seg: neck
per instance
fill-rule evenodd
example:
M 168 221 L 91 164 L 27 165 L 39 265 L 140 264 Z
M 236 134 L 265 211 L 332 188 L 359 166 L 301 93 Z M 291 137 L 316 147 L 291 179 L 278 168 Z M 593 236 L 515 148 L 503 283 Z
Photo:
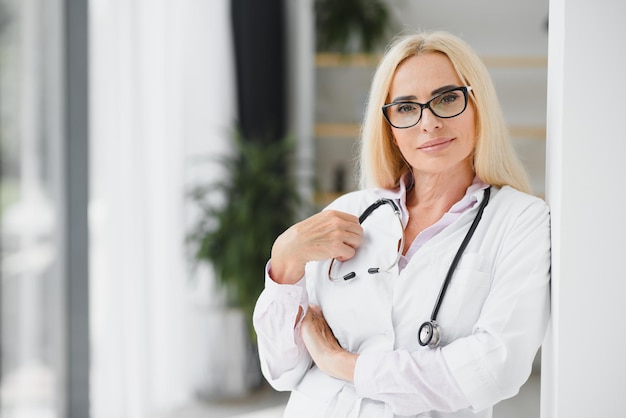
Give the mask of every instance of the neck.
M 426 173 L 416 173 L 414 177 L 414 185 L 407 197 L 407 206 L 421 210 L 437 212 L 443 214 L 453 205 L 460 200 L 465 194 L 467 189 L 472 183 L 475 176 L 471 168 L 457 171 L 453 173 L 438 173 L 434 174 Z

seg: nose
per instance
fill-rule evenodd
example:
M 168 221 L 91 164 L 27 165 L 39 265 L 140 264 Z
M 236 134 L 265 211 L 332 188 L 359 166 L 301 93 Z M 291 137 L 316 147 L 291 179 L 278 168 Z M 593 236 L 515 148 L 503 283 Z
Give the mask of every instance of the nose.
M 429 107 L 422 109 L 421 119 L 419 123 L 420 129 L 425 132 L 430 132 L 436 129 L 441 128 L 442 124 L 442 119 L 436 116 Z

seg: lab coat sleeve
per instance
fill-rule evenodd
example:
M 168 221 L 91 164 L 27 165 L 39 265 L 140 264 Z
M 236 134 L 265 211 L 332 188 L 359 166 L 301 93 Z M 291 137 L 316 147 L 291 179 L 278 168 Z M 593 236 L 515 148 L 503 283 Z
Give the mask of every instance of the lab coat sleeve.
M 305 314 L 308 307 L 308 297 L 304 278 L 294 285 L 285 285 L 274 282 L 269 276 L 269 262 L 265 274 L 265 288 L 257 301 L 253 315 L 253 322 L 257 337 L 257 341 L 262 373 L 267 380 L 276 390 L 283 391 L 292 390 L 298 383 L 310 367 L 312 361 L 301 338 L 300 331 L 301 319 L 296 323 L 297 316 L 300 306 Z
M 548 209 L 544 203 L 538 201 L 524 210 L 504 236 L 498 248 L 494 265 L 492 287 L 471 335 L 456 340 L 444 347 L 414 351 L 399 350 L 383 353 L 364 353 L 358 358 L 355 369 L 355 389 L 360 396 L 386 402 L 398 415 L 412 415 L 432 410 L 448 412 L 470 407 L 475 411 L 480 411 L 516 394 L 530 375 L 533 359 L 543 340 L 549 317 L 550 239 Z
M 450 412 L 469 407 L 470 403 L 445 363 L 441 349 L 429 349 L 413 352 L 402 350 L 398 350 L 390 352 L 369 352 L 360 354 L 356 363 L 354 380 L 356 392 L 359 396 L 384 402 L 390 406 L 394 414 L 411 416 L 434 410 L 442 412 Z
M 548 207 L 542 202 L 538 201 L 525 210 L 502 242 L 494 266 L 492 288 L 474 327 L 472 336 L 458 340 L 442 349 L 447 364 L 475 410 L 483 409 L 518 393 L 520 387 L 529 378 L 534 357 L 544 338 L 550 314 L 550 228 Z

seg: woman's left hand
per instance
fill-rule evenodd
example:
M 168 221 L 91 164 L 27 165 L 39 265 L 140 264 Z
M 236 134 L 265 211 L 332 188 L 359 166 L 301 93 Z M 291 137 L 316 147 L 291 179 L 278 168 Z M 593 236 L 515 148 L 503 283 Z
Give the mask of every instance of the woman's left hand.
M 313 360 L 318 367 L 327 374 L 336 378 L 348 381 L 353 382 L 355 365 L 358 355 L 349 352 L 345 350 L 340 346 L 330 328 L 324 317 L 320 307 L 315 305 L 311 305 L 308 310 L 303 320 L 301 327 L 301 334 L 306 347 Z

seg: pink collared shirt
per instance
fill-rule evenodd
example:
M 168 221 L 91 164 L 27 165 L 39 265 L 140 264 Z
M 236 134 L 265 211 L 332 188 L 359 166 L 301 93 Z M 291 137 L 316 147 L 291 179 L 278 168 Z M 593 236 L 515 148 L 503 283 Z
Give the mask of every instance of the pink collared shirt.
M 468 188 L 463 198 L 452 206 L 437 222 L 421 231 L 410 245 L 405 255 L 401 256 L 398 265 L 401 270 L 405 267 L 416 252 L 428 241 L 454 222 L 465 212 L 473 208 L 477 201 L 474 193 L 479 190 L 484 189 L 489 186 L 477 177 L 475 177 L 472 183 Z M 401 211 L 403 225 L 406 227 L 408 222 L 409 214 L 406 204 L 406 180 L 403 178 L 398 189 L 394 190 L 380 189 L 376 191 L 381 197 L 392 199 L 398 203 Z

